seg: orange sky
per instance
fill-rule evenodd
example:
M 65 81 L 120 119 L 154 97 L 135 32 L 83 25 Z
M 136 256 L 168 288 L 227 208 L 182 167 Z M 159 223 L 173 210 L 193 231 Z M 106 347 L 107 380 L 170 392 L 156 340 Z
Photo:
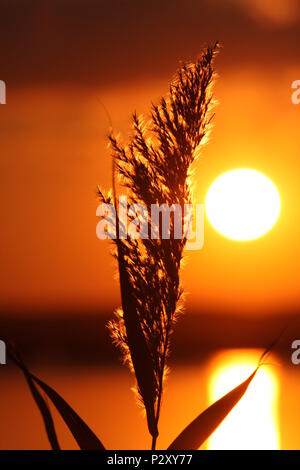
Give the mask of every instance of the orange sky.
M 114 127 L 127 137 L 131 111 L 147 113 L 150 103 L 166 92 L 171 73 L 164 70 L 147 79 L 147 70 L 142 75 L 129 73 L 128 80 L 104 80 L 103 84 L 86 86 L 84 81 L 44 83 L 42 79 L 33 86 L 25 73 L 26 85 L 16 81 L 8 90 L 7 105 L 0 107 L 1 158 L 0 163 L 0 195 L 2 220 L 0 238 L 1 271 L 0 294 L 2 308 L 15 309 L 25 307 L 46 310 L 53 307 L 78 308 L 110 308 L 119 302 L 118 284 L 113 280 L 115 269 L 109 253 L 109 243 L 97 240 L 95 233 L 97 220 L 95 191 L 98 183 L 108 189 L 110 185 L 110 157 L 105 138 L 108 128 L 108 122 L 100 102 L 104 103 L 112 117 Z M 298 246 L 300 228 L 298 203 L 300 199 L 299 126 L 300 107 L 291 104 L 291 83 L 300 77 L 300 66 L 296 58 L 278 56 L 273 50 L 273 38 L 279 44 L 278 31 L 286 32 L 285 41 L 294 47 L 293 34 L 288 29 L 293 22 L 294 2 L 289 2 L 283 12 L 283 2 L 275 2 L 274 15 L 269 15 L 254 2 L 242 3 L 266 41 L 266 66 L 258 50 L 259 64 L 255 64 L 251 41 L 245 46 L 245 54 L 252 58 L 242 64 L 232 61 L 237 54 L 233 40 L 234 32 L 224 32 L 224 47 L 216 64 L 219 76 L 214 92 L 219 103 L 210 142 L 203 150 L 195 176 L 197 202 L 203 202 L 208 186 L 222 172 L 232 168 L 244 166 L 255 168 L 269 176 L 279 189 L 282 207 L 279 221 L 265 237 L 249 243 L 237 243 L 226 239 L 214 232 L 207 222 L 205 226 L 205 246 L 200 252 L 188 252 L 182 277 L 187 293 L 187 306 L 196 311 L 208 310 L 241 312 L 246 311 L 263 312 L 297 308 L 300 300 L 300 252 Z M 176 64 L 181 59 L 190 58 L 195 49 L 199 51 L 204 40 L 203 40 L 176 58 Z M 133 45 L 120 43 L 119 56 Z M 240 43 L 237 47 L 242 59 L 243 53 Z M 235 30 L 240 33 L 241 27 L 237 25 Z M 176 49 L 172 44 L 172 58 Z
M 151 100 L 165 91 L 166 81 L 144 82 L 128 86 L 88 92 L 80 90 L 43 89 L 14 92 L 10 97 L 9 106 L 1 108 L 1 141 L 6 150 L 1 162 L 1 203 L 2 207 L 1 254 L 2 265 L 1 298 L 4 305 L 50 305 L 90 306 L 115 304 L 118 293 L 117 283 L 113 281 L 114 269 L 109 253 L 109 244 L 96 239 L 95 190 L 97 183 L 109 189 L 110 184 L 110 157 L 105 141 L 107 122 L 99 100 L 103 101 L 110 111 L 115 127 L 126 136 L 129 116 L 133 108 L 145 113 Z M 230 168 L 246 166 L 261 170 L 275 182 L 280 192 L 282 205 L 280 218 L 271 232 L 261 239 L 247 243 L 237 243 L 226 239 L 214 232 L 209 225 L 205 223 L 205 246 L 200 252 L 188 252 L 183 274 L 183 280 L 189 294 L 187 300 L 196 310 L 204 305 L 212 309 L 276 309 L 281 305 L 297 305 L 300 296 L 299 292 L 300 276 L 298 266 L 300 259 L 298 245 L 300 226 L 298 215 L 300 165 L 298 157 L 299 141 L 298 125 L 300 109 L 290 103 L 290 83 L 297 74 L 296 70 L 284 71 L 277 77 L 261 75 L 252 69 L 241 73 L 234 71 L 219 77 L 215 90 L 219 103 L 210 142 L 202 151 L 202 156 L 196 167 L 195 181 L 197 202 L 203 202 L 207 189 L 216 176 Z

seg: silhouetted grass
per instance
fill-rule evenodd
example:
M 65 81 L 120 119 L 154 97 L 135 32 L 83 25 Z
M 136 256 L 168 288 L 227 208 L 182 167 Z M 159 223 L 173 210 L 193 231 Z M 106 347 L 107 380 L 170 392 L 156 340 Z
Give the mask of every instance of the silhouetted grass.
M 148 232 L 152 234 L 153 224 L 150 214 L 152 204 L 171 206 L 177 204 L 184 208 L 184 204 L 191 204 L 193 200 L 190 180 L 192 165 L 198 155 L 200 147 L 209 130 L 213 98 L 211 89 L 214 77 L 213 60 L 218 46 L 216 46 L 206 50 L 195 64 L 184 65 L 178 72 L 170 87 L 168 97 L 160 99 L 160 104 L 152 106 L 151 119 L 146 124 L 134 112 L 133 119 L 133 135 L 128 145 L 124 146 L 111 134 L 110 139 L 113 155 L 121 186 L 127 189 L 128 205 L 141 204 L 148 209 Z M 136 376 L 138 394 L 145 408 L 149 431 L 153 439 L 152 448 L 154 448 L 158 432 L 158 426 L 164 378 L 168 369 L 166 363 L 169 352 L 171 334 L 180 309 L 179 303 L 182 293 L 179 274 L 186 238 L 177 239 L 173 238 L 175 222 L 173 217 L 170 226 L 170 240 L 163 239 L 160 232 L 158 239 L 149 238 L 136 240 L 130 237 L 123 239 L 115 238 L 119 268 L 122 306 L 117 312 L 117 319 L 111 322 L 110 327 L 113 339 L 121 349 L 124 359 Z M 113 198 L 107 197 L 99 190 L 100 200 L 105 203 L 113 202 L 118 215 L 115 190 Z
M 38 387 L 46 394 L 58 411 L 72 434 L 81 450 L 103 450 L 105 449 L 102 443 L 82 419 L 62 397 L 51 387 L 41 380 L 35 375 L 30 372 L 18 353 L 11 345 L 8 349 L 8 354 L 10 358 L 23 372 L 28 383 L 33 396 L 41 412 L 49 441 L 53 450 L 58 450 L 60 447 L 57 438 L 51 414 L 46 402 L 40 393 Z
M 116 313 L 116 319 L 110 322 L 109 326 L 113 340 L 121 349 L 123 358 L 135 375 L 137 392 L 146 412 L 148 429 L 152 439 L 152 450 L 156 447 L 159 420 L 164 381 L 167 371 L 167 360 L 170 348 L 170 338 L 181 307 L 182 291 L 179 274 L 186 238 L 177 239 L 171 235 L 170 239 L 163 239 L 159 231 L 158 239 L 135 239 L 129 236 L 125 239 L 119 239 L 119 219 L 115 178 L 118 178 L 119 186 L 127 190 L 128 204 L 144 204 L 148 209 L 148 230 L 152 231 L 151 204 L 179 204 L 182 208 L 193 201 L 191 186 L 191 169 L 209 130 L 212 115 L 211 110 L 213 102 L 212 87 L 214 76 L 213 62 L 217 49 L 217 45 L 212 48 L 207 48 L 196 63 L 182 66 L 170 86 L 168 97 L 160 99 L 160 105 L 153 105 L 149 122 L 145 123 L 134 113 L 133 118 L 133 132 L 129 145 L 123 146 L 114 136 L 110 136 L 113 160 L 113 194 L 107 196 L 99 189 L 98 195 L 101 201 L 115 206 L 117 217 L 117 236 L 115 240 L 115 254 L 118 264 L 122 306 Z M 50 444 L 54 450 L 59 448 L 52 417 L 40 390 L 48 396 L 61 415 L 81 449 L 104 449 L 103 445 L 86 424 L 56 391 L 30 372 L 16 352 L 10 348 L 10 357 L 23 372 L 42 415 Z M 249 378 L 203 412 L 170 444 L 169 449 L 196 449 L 200 447 L 243 396 L 256 373 L 256 368 Z M 174 234 L 175 218 L 171 222 L 170 233 Z M 261 358 L 259 365 L 267 353 L 269 348 Z

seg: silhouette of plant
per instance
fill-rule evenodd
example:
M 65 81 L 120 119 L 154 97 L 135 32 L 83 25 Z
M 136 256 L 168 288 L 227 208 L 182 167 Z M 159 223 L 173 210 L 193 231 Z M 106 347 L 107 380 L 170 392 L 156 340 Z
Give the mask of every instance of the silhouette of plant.
M 192 196 L 190 180 L 191 167 L 199 152 L 199 148 L 207 134 L 211 118 L 212 94 L 211 89 L 214 77 L 213 60 L 218 46 L 207 49 L 196 63 L 183 66 L 170 86 L 168 98 L 162 98 L 159 105 L 153 105 L 150 121 L 144 125 L 137 114 L 133 114 L 133 135 L 128 146 L 124 148 L 113 135 L 109 136 L 114 158 L 121 185 L 128 190 L 128 205 L 144 205 L 150 215 L 152 204 L 171 206 L 178 203 L 183 209 L 185 204 L 192 204 Z M 125 239 L 120 239 L 119 233 L 114 241 L 117 247 L 117 255 L 119 266 L 122 306 L 117 312 L 117 319 L 110 322 L 109 326 L 114 340 L 121 349 L 125 361 L 136 376 L 138 394 L 145 407 L 149 431 L 153 439 L 153 449 L 158 433 L 158 426 L 164 378 L 167 370 L 166 360 L 169 353 L 170 337 L 175 321 L 180 310 L 178 304 L 182 294 L 179 277 L 180 266 L 186 239 L 184 235 L 179 240 L 173 236 L 176 217 L 170 219 L 170 239 L 163 239 L 159 230 L 157 240 L 152 237 L 135 239 L 129 236 Z M 110 196 L 106 197 L 100 189 L 99 196 L 102 202 L 108 204 L 112 202 Z M 149 234 L 154 232 L 153 221 L 149 214 L 147 222 Z M 114 194 L 115 209 L 117 214 L 116 194 Z
M 151 218 L 151 205 L 183 205 L 192 203 L 191 178 L 192 166 L 209 131 L 212 114 L 211 110 L 213 103 L 212 88 L 214 77 L 213 61 L 218 48 L 217 44 L 211 48 L 207 48 L 195 64 L 183 65 L 171 84 L 167 98 L 162 98 L 159 105 L 153 105 L 150 120 L 145 125 L 137 115 L 133 114 L 133 134 L 126 148 L 111 134 L 110 139 L 113 161 L 113 195 L 106 195 L 99 188 L 98 195 L 102 203 L 114 205 L 116 216 L 115 254 L 118 264 L 122 307 L 117 310 L 115 319 L 108 324 L 113 340 L 121 350 L 124 361 L 135 375 L 137 393 L 145 409 L 149 433 L 152 437 L 152 449 L 156 449 L 156 444 L 164 381 L 166 375 L 171 333 L 181 308 L 180 302 L 182 294 L 179 276 L 180 267 L 186 242 L 186 233 L 179 239 L 173 236 L 177 221 L 174 215 L 170 220 L 170 239 L 164 239 L 157 224 Z M 45 393 L 61 415 L 81 449 L 103 450 L 104 446 L 100 440 L 63 398 L 51 387 L 31 373 L 14 347 L 10 346 L 8 350 L 9 357 L 23 372 L 36 403 L 41 413 L 52 449 L 60 449 L 51 412 L 41 392 Z M 223 420 L 244 394 L 269 350 L 268 348 L 262 356 L 256 369 L 246 380 L 199 415 L 168 447 L 173 450 L 191 450 L 199 448 Z M 127 206 L 143 204 L 148 209 L 147 224 L 149 233 L 157 233 L 156 237 L 137 238 L 130 236 L 123 238 L 119 235 L 125 231 L 118 213 L 115 179 L 117 175 L 121 186 L 127 190 Z

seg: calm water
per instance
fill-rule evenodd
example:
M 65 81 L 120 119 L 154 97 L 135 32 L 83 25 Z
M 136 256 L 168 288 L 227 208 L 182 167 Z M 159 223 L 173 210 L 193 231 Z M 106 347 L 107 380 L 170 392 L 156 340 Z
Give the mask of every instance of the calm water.
M 142 410 L 137 407 L 131 388 L 133 384 L 132 377 L 122 366 L 118 368 L 77 368 L 50 369 L 36 371 L 43 379 L 57 389 L 83 418 L 101 439 L 106 447 L 112 449 L 135 449 L 148 448 L 150 443 Z M 216 372 L 216 360 L 211 358 L 204 363 L 191 366 L 178 365 L 173 367 L 168 381 L 162 409 L 158 447 L 165 449 L 174 437 L 211 402 L 210 388 L 212 383 L 212 377 Z M 0 449 L 49 449 L 42 422 L 22 375 L 3 366 L 0 370 L 0 423 Z M 272 367 L 278 383 L 276 407 L 276 428 L 281 449 L 300 448 L 300 440 L 298 431 L 300 420 L 300 368 L 289 366 Z M 59 437 L 62 447 L 68 449 L 77 449 L 76 445 L 60 418 L 54 412 Z M 245 447 L 249 446 L 250 438 L 255 435 L 255 401 L 248 407 L 253 407 L 252 412 L 251 429 L 247 428 L 247 437 L 245 434 Z M 234 446 L 234 432 L 231 443 L 227 435 L 226 445 Z M 261 414 L 257 419 L 257 427 L 263 418 Z

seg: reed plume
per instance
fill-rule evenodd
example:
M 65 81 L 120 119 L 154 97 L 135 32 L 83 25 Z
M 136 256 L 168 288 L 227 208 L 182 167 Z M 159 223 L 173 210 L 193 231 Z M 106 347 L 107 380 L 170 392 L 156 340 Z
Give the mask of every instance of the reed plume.
M 211 108 L 213 103 L 212 86 L 214 78 L 213 62 L 217 49 L 217 44 L 212 48 L 207 48 L 196 63 L 182 66 L 170 86 L 168 96 L 161 99 L 159 105 L 152 105 L 150 121 L 146 123 L 134 112 L 133 119 L 133 133 L 128 145 L 124 147 L 112 133 L 109 138 L 112 150 L 113 165 L 121 186 L 127 190 L 128 206 L 135 204 L 143 205 L 148 209 L 147 220 L 149 234 L 157 229 L 151 219 L 151 205 L 178 204 L 182 207 L 192 203 L 191 176 L 192 165 L 199 153 L 199 149 L 208 132 L 212 115 Z M 121 349 L 124 360 L 135 374 L 138 394 L 145 408 L 149 431 L 152 436 L 152 448 L 155 448 L 164 382 L 167 370 L 167 361 L 170 345 L 170 336 L 180 309 L 180 303 L 182 292 L 179 275 L 186 239 L 185 233 L 180 239 L 174 238 L 175 216 L 170 219 L 170 239 L 164 239 L 159 232 L 156 240 L 150 237 L 136 239 L 130 236 L 119 238 L 119 220 L 115 186 L 112 196 L 107 196 L 99 189 L 99 196 L 102 203 L 114 203 L 117 217 L 116 255 L 119 269 L 122 307 L 116 313 L 116 318 L 110 322 L 109 326 L 113 340 Z

